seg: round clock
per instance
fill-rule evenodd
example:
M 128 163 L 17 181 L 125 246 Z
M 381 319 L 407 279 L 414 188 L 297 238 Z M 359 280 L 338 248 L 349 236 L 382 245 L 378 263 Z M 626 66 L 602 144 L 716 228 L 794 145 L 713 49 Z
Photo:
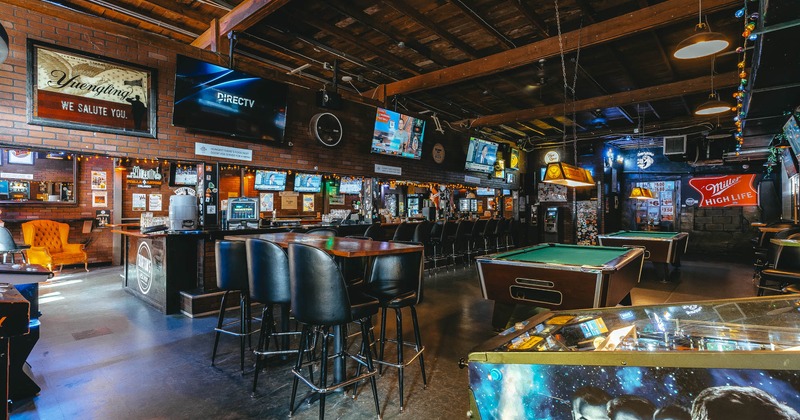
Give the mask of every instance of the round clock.
M 342 126 L 340 121 L 334 114 L 325 112 L 326 113 L 319 113 L 313 116 L 310 122 L 309 129 L 312 135 L 321 143 L 326 146 L 331 147 L 338 145 L 342 139 Z
M 544 159 L 545 163 L 552 163 L 559 162 L 560 158 L 558 152 L 554 151 L 550 151 L 545 154 L 545 155 Z
M 442 164 L 445 158 L 445 150 L 442 144 L 440 143 L 436 143 L 433 147 L 432 151 L 432 155 L 434 160 L 437 164 Z

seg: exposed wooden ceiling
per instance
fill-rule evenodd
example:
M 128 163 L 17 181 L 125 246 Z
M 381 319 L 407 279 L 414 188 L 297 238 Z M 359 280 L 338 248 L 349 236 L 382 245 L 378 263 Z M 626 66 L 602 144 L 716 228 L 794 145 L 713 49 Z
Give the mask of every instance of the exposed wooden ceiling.
M 736 47 L 742 46 L 743 21 L 734 17 L 734 11 L 742 6 L 742 0 L 703 0 L 703 17 L 714 31 L 723 33 L 733 44 L 714 59 L 677 60 L 671 56 L 678 42 L 692 34 L 698 19 L 698 0 L 213 0 L 48 0 L 54 4 L 225 55 L 229 52 L 228 33 L 236 31 L 235 59 L 312 89 L 331 88 L 334 61 L 338 65 L 338 77 L 350 76 L 351 81 L 336 80 L 346 97 L 412 114 L 438 115 L 446 129 L 472 134 L 479 129 L 484 137 L 528 146 L 560 139 L 565 131 L 585 137 L 620 138 L 644 123 L 662 133 L 716 126 L 731 130 L 733 113 L 711 118 L 693 118 L 692 110 L 707 99 L 713 83 L 721 98 L 734 104 L 731 95 L 738 84 Z M 756 11 L 759 2 L 747 1 L 749 9 Z M 289 72 L 305 65 L 303 71 Z

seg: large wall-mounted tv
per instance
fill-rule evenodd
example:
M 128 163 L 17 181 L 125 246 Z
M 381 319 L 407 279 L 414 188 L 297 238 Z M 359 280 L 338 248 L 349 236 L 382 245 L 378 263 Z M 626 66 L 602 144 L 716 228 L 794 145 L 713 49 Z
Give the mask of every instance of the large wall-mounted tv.
M 295 176 L 294 187 L 294 191 L 301 192 L 313 192 L 315 193 L 320 192 L 321 188 L 322 176 L 319 174 L 315 174 L 297 173 Z
M 259 78 L 237 71 L 181 55 L 177 55 L 177 62 L 173 116 L 173 125 L 193 130 L 213 133 L 231 137 L 270 142 L 283 142 L 286 122 L 287 96 L 287 86 L 277 82 Z
M 340 183 L 339 192 L 342 194 L 357 194 L 361 193 L 362 188 L 363 178 L 359 177 L 343 177 L 340 179 Z
M 793 153 L 798 157 L 798 160 L 800 160 L 800 126 L 798 126 L 798 122 L 796 117 L 791 116 L 784 126 L 783 128 L 783 132 L 792 148 Z
M 417 159 L 421 158 L 425 124 L 424 120 L 384 109 L 378 107 L 376 115 L 371 152 L 375 153 Z
M 467 160 L 465 166 L 465 170 L 489 173 L 493 172 L 496 159 L 498 144 L 493 142 L 471 137 L 469 143 L 469 147 L 467 153 Z
M 476 191 L 476 195 L 479 196 L 495 196 L 495 189 L 493 188 L 478 187 Z
M 278 171 L 256 170 L 255 175 L 254 190 L 275 191 L 281 191 L 285 190 L 285 185 L 287 176 L 286 172 Z

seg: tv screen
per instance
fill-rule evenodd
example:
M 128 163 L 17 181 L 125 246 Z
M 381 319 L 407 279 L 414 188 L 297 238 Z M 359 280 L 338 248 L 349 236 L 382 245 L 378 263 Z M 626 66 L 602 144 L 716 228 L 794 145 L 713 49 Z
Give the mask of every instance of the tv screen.
M 504 196 L 511 196 L 511 190 L 509 189 L 503 189 L 502 192 Z
M 238 220 L 257 220 L 259 216 L 258 209 L 258 200 L 250 198 L 234 198 L 229 201 L 227 211 L 227 218 L 229 221 Z
M 491 188 L 486 188 L 478 187 L 476 191 L 476 195 L 479 196 L 494 196 L 495 194 L 495 189 Z
M 170 171 L 169 186 L 189 186 L 196 187 L 198 181 L 197 164 L 183 164 L 174 162 L 170 164 Z
M 421 119 L 411 117 L 381 108 L 377 109 L 371 152 L 374 153 L 417 159 L 421 158 L 425 121 Z
M 784 148 L 782 151 L 782 165 L 789 179 L 798 173 L 797 168 L 797 161 L 795 156 L 793 152 L 788 148 Z
M 318 174 L 311 174 L 297 173 L 295 176 L 294 187 L 294 191 L 301 192 L 313 192 L 315 193 L 320 192 L 321 186 L 322 176 Z
M 783 132 L 791 146 L 793 152 L 796 156 L 800 156 L 800 128 L 798 125 L 797 119 L 793 116 L 791 116 L 783 128 Z
M 469 142 L 469 146 L 467 154 L 467 160 L 465 166 L 465 170 L 489 173 L 493 172 L 496 159 L 498 144 L 484 140 L 471 137 Z
M 287 175 L 286 172 L 262 170 L 256 170 L 255 175 L 254 189 L 266 191 L 283 191 L 285 187 Z
M 357 194 L 361 193 L 363 179 L 359 177 L 341 177 L 340 182 L 339 192 L 342 194 Z
M 280 83 L 255 77 L 244 73 L 184 56 L 178 54 L 177 63 L 173 117 L 173 125 L 195 130 L 214 133 L 239 138 L 275 142 L 283 142 L 286 120 L 287 86 Z

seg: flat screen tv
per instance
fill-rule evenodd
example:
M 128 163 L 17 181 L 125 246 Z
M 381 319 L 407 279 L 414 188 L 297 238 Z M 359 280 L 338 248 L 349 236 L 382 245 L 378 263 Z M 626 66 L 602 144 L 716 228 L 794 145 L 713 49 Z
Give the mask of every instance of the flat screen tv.
M 502 192 L 504 196 L 511 196 L 511 190 L 509 189 L 503 189 Z
M 793 152 L 796 156 L 800 156 L 800 127 L 797 120 L 794 116 L 791 116 L 784 126 L 783 128 L 783 132 L 791 146 Z
M 421 158 L 425 124 L 424 120 L 412 117 L 378 107 L 376 115 L 371 151 L 373 153 L 417 159 Z
M 357 194 L 361 193 L 362 188 L 363 178 L 357 177 L 343 177 L 340 179 L 340 183 L 339 192 L 342 194 Z
M 479 196 L 494 196 L 495 194 L 495 189 L 491 188 L 478 187 L 476 191 L 476 195 Z
M 321 189 L 322 175 L 316 174 L 296 173 L 294 183 L 294 191 L 301 192 L 311 192 L 315 193 L 320 192 Z
M 286 122 L 287 96 L 287 86 L 280 83 L 255 77 L 248 74 L 184 56 L 178 54 L 177 61 L 173 115 L 173 125 L 193 130 L 207 132 L 237 138 L 279 143 L 283 141 Z
M 287 173 L 280 171 L 256 170 L 255 175 L 254 189 L 261 191 L 283 191 L 285 188 Z
M 782 165 L 789 179 L 798 173 L 798 169 L 797 167 L 798 163 L 796 158 L 793 152 L 788 148 L 782 148 Z
M 174 187 L 185 186 L 189 186 L 196 187 L 198 182 L 197 164 L 184 164 L 176 162 L 171 162 L 169 169 L 170 174 L 169 179 L 169 185 Z
M 469 143 L 467 154 L 467 158 L 465 166 L 465 170 L 489 173 L 493 172 L 496 159 L 498 144 L 493 142 L 471 137 Z

